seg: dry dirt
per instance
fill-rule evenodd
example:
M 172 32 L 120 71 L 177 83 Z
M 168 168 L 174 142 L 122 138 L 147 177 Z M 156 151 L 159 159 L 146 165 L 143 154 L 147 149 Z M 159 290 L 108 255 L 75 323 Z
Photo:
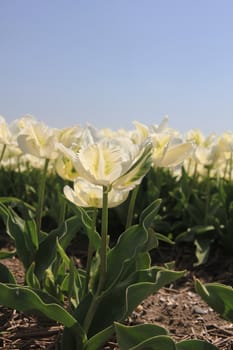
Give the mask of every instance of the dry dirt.
M 223 319 L 218 315 L 195 293 L 193 280 L 194 276 L 199 278 L 203 282 L 218 282 L 232 285 L 233 281 L 233 257 L 225 256 L 223 252 L 218 249 L 214 251 L 206 265 L 193 268 L 194 256 L 192 247 L 186 245 L 171 249 L 170 247 L 161 247 L 160 250 L 152 253 L 152 259 L 154 264 L 161 264 L 172 260 L 176 260 L 176 269 L 180 270 L 185 268 L 187 272 L 186 276 L 173 284 L 159 290 L 159 292 L 146 299 L 133 313 L 126 321 L 127 324 L 154 323 L 164 327 L 169 331 L 174 340 L 178 341 L 186 339 L 199 339 L 206 340 L 212 343 L 220 350 L 233 350 L 233 325 Z M 53 350 L 57 349 L 59 338 L 62 333 L 62 327 L 53 322 L 38 319 L 0 306 L 0 349 L 4 349 L 8 350 L 13 349 L 42 349 Z M 2 260 L 11 270 L 16 275 L 19 282 L 23 280 L 23 271 L 20 262 L 16 259 Z M 118 350 L 119 348 L 113 338 L 102 350 Z

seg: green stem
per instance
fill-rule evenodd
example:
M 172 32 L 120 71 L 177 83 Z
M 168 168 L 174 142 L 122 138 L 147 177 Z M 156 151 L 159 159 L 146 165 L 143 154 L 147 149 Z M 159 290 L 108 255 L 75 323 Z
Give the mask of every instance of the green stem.
M 60 197 L 60 208 L 59 212 L 58 227 L 65 221 L 66 210 L 67 204 L 63 196 L 61 194 Z
M 135 204 L 139 188 L 139 185 L 135 187 L 131 194 L 130 202 L 128 212 L 126 225 L 126 229 L 130 227 L 132 225 L 133 221 L 133 217 L 135 206 Z
M 97 294 L 100 294 L 104 284 L 107 270 L 107 254 L 108 234 L 108 188 L 105 186 L 103 186 L 103 202 L 102 211 L 101 232 L 101 240 L 100 261 L 100 275 L 99 282 L 97 290 Z
M 231 156 L 229 162 L 230 160 L 229 171 L 229 182 L 233 181 L 232 180 L 232 176 L 233 162 L 233 153 L 231 150 Z
M 101 240 L 100 257 L 100 261 L 99 280 L 97 290 L 93 297 L 93 298 L 83 323 L 83 328 L 87 334 L 94 316 L 96 311 L 101 300 L 101 293 L 103 289 L 106 277 L 107 267 L 107 262 L 108 228 L 108 187 L 103 186 L 103 202 L 102 211 L 101 234 Z
M 43 171 L 41 179 L 39 186 L 39 193 L 37 210 L 36 214 L 37 232 L 39 234 L 41 228 L 42 214 L 43 206 L 44 202 L 45 188 L 46 177 L 49 161 L 49 159 L 45 159 L 45 162 Z
M 87 256 L 86 272 L 86 276 L 85 283 L 82 295 L 84 298 L 88 291 L 88 289 L 90 278 L 90 274 L 92 259 L 94 251 L 94 249 L 90 241 L 91 240 L 89 240 Z M 96 220 L 97 218 L 98 210 L 99 209 L 95 208 L 94 209 L 92 220 L 92 231 L 93 233 L 96 228 Z
M 0 157 L 0 164 L 2 160 L 6 149 L 6 144 L 4 144 L 3 147 Z
M 205 207 L 205 211 L 204 222 L 206 226 L 208 222 L 209 210 L 210 202 L 209 204 L 210 198 L 210 167 L 208 167 L 207 170 L 207 175 L 206 182 L 207 180 L 206 188 L 206 192 Z

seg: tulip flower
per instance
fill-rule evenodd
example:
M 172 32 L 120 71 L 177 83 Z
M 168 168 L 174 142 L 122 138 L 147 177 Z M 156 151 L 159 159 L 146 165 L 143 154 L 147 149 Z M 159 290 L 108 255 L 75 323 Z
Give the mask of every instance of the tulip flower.
M 179 165 L 188 157 L 193 153 L 194 147 L 192 142 L 183 142 L 183 140 L 179 138 L 175 138 L 171 135 L 167 134 L 159 135 L 153 135 L 152 140 L 154 147 L 154 151 L 152 156 L 153 162 L 153 167 L 175 167 Z
M 64 188 L 64 193 L 66 198 L 77 206 L 86 207 L 102 208 L 103 204 L 103 190 L 102 186 L 95 185 L 89 182 L 82 178 L 78 177 L 74 182 L 73 189 L 67 185 Z M 121 204 L 127 199 L 129 191 L 124 191 L 116 190 L 112 188 L 108 194 L 108 208 L 115 207 Z
M 110 190 L 111 188 L 120 189 L 131 189 L 140 183 L 143 177 L 150 168 L 151 164 L 152 145 L 148 140 L 144 143 L 140 145 L 136 145 L 128 142 L 127 147 L 123 147 L 123 143 L 119 143 L 115 140 L 103 140 L 103 141 L 81 148 L 77 155 L 73 156 L 74 165 L 79 173 L 79 175 L 95 185 L 104 186 Z
M 7 146 L 16 146 L 16 143 L 9 127 L 4 118 L 5 117 L 0 116 L 0 145 L 2 145 L 2 147 L 0 147 L 0 164 L 4 156 L 6 149 Z
M 78 173 L 74 167 L 72 161 L 67 157 L 61 154 L 56 160 L 55 165 L 55 169 L 58 175 L 65 180 L 72 181 L 73 181 L 78 177 Z
M 42 214 L 42 210 L 44 201 L 45 188 L 46 176 L 48 168 L 49 161 L 57 158 L 57 154 L 55 146 L 57 139 L 57 130 L 50 128 L 44 124 L 36 121 L 32 118 L 27 118 L 23 124 L 22 122 L 22 127 L 17 138 L 18 144 L 23 153 L 32 155 L 39 158 L 44 160 L 44 166 L 38 191 L 38 202 L 36 216 L 37 227 L 38 235 L 41 227 Z
M 30 122 L 28 121 L 23 129 L 21 129 L 17 138 L 18 144 L 21 149 L 24 153 L 28 153 L 37 157 L 41 158 L 50 159 L 54 159 L 57 157 L 57 153 L 55 150 L 55 143 L 57 139 L 57 130 L 49 128 L 48 126 L 42 123 L 31 120 Z
M 13 136 L 8 126 L 8 125 L 5 120 L 4 117 L 0 116 L 0 144 L 4 145 L 8 145 L 12 143 Z

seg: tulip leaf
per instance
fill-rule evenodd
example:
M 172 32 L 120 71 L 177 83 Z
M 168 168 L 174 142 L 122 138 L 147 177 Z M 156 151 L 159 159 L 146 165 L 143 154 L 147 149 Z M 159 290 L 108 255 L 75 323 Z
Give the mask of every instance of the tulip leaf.
M 58 238 L 56 236 L 56 240 L 57 252 L 59 253 L 62 260 L 67 268 L 69 267 L 70 263 L 70 259 L 61 245 Z
M 8 267 L 1 263 L 0 264 L 0 282 L 3 283 L 10 283 L 15 284 L 16 282 L 14 277 L 10 270 L 9 271 Z
M 197 278 L 195 281 L 195 289 L 198 294 L 202 297 L 205 302 L 209 305 L 225 319 L 231 322 L 233 322 L 233 288 L 219 283 L 212 283 L 202 284 Z
M 145 245 L 147 238 L 147 233 L 143 231 L 139 225 L 134 225 L 125 231 L 120 237 L 117 243 L 113 249 L 108 253 L 107 260 L 108 268 L 106 280 L 106 288 L 110 286 L 113 282 L 115 283 L 119 278 L 121 274 L 125 272 L 125 265 L 134 259 L 136 255 L 140 253 L 143 249 L 141 248 Z
M 156 325 L 150 324 L 145 324 L 133 326 L 126 326 L 119 323 L 115 322 L 115 328 L 117 340 L 119 346 L 121 350 L 127 350 L 141 343 L 150 338 L 161 335 L 168 335 L 168 333 L 166 329 L 162 327 Z
M 57 236 L 59 235 L 59 231 L 58 229 L 50 232 L 42 242 L 40 243 L 39 248 L 36 254 L 35 259 L 35 273 L 39 280 L 43 277 L 44 271 L 51 265 L 55 258 L 57 253 L 56 242 Z
M 176 349 L 179 350 L 213 350 L 217 350 L 219 349 L 212 344 L 206 341 L 200 340 L 196 340 L 196 339 L 194 340 L 187 340 L 181 341 L 176 344 Z
M 40 288 L 40 284 L 39 281 L 34 272 L 35 266 L 35 262 L 33 262 L 27 270 L 25 276 L 25 278 L 27 285 L 33 288 L 38 288 L 38 289 Z
M 206 239 L 202 238 L 199 238 L 194 240 L 194 243 L 196 247 L 195 253 L 197 260 L 197 261 L 194 265 L 194 266 L 198 266 L 205 263 L 208 259 L 210 248 L 210 246 L 211 240 L 207 238 Z
M 120 322 L 126 319 L 141 302 L 164 286 L 170 283 L 184 275 L 184 272 L 171 271 L 163 268 L 153 268 L 151 269 L 133 272 L 124 280 L 105 291 L 103 293 L 91 326 L 89 332 L 91 336 L 109 326 L 115 321 Z M 91 301 L 90 297 L 83 300 L 80 304 L 75 312 L 76 315 L 86 313 Z M 82 323 L 82 318 L 78 320 Z M 110 304 L 112 308 L 108 308 Z M 103 318 L 103 314 L 106 316 Z
M 8 196 L 10 197 L 0 197 L 0 202 L 3 203 L 10 203 L 11 205 L 14 204 L 23 206 L 33 212 L 36 212 L 36 209 L 30 204 L 24 201 L 23 200 L 16 197 Z
M 146 252 L 157 246 L 157 242 L 156 233 L 152 230 L 149 227 L 159 208 L 160 200 L 156 200 L 143 211 L 140 217 L 140 224 L 129 227 L 119 238 L 117 243 L 112 250 L 108 253 L 107 262 L 108 266 L 108 270 L 106 280 L 106 287 L 110 286 L 118 280 L 122 274 L 125 275 L 126 266 L 135 261 L 135 257 L 139 254 Z
M 24 231 L 24 226 L 25 222 L 15 213 L 13 209 L 9 208 L 8 208 L 2 203 L 0 203 L 0 212 L 4 221 L 6 225 L 6 231 L 9 236 L 14 240 L 18 257 L 22 262 L 25 268 L 29 267 L 32 261 L 32 257 L 34 252 L 34 248 L 33 243 L 30 247 L 30 249 L 28 249 L 29 245 L 29 241 L 27 235 Z
M 93 221 L 92 217 L 89 216 L 86 210 L 81 207 L 75 206 L 71 206 L 75 208 L 74 209 L 77 216 L 80 220 L 84 227 L 83 227 L 87 235 L 91 245 L 92 245 L 95 250 L 98 250 L 100 247 L 101 243 L 101 239 L 99 233 L 94 229 L 93 228 Z
M 3 259 L 10 258 L 16 255 L 16 251 L 15 250 L 13 251 L 6 251 L 2 250 L 1 252 L 0 250 L 0 259 Z
M 37 294 L 37 292 L 29 288 L 16 285 L 7 285 L 0 282 L 0 304 L 10 308 L 15 309 L 22 312 L 39 313 L 49 318 L 62 324 L 66 327 L 70 329 L 77 339 L 77 340 L 81 346 L 86 339 L 86 335 L 82 328 L 77 321 L 68 311 L 58 304 L 51 301 L 51 300 L 55 300 L 44 293 L 38 292 L 40 295 Z M 47 299 L 51 302 L 45 301 Z
M 164 335 L 160 335 L 162 336 L 158 336 L 152 337 L 144 341 L 139 344 L 128 349 L 129 350 L 172 350 L 176 350 L 176 346 L 174 341 L 173 341 L 171 337 Z
M 113 325 L 111 325 L 100 332 L 94 335 L 93 337 L 89 338 L 87 342 L 85 343 L 84 350 L 95 350 L 101 348 L 110 338 L 113 334 L 114 332 Z
M 82 224 L 80 218 L 76 216 L 75 216 L 68 218 L 61 226 L 60 228 L 59 241 L 64 250 L 68 247 L 70 243 L 80 231 Z
M 139 224 L 144 226 L 145 229 L 149 227 L 153 221 L 160 207 L 161 203 L 161 199 L 156 199 L 156 200 L 152 202 L 149 206 L 144 209 L 140 216 L 139 220 Z

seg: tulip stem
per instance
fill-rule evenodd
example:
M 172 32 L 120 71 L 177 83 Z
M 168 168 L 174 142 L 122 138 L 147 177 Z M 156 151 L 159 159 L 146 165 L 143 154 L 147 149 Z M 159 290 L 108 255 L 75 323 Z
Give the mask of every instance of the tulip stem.
M 0 164 L 2 160 L 6 149 L 6 144 L 4 144 L 1 152 L 0 159 Z
M 86 276 L 85 283 L 82 295 L 84 298 L 87 293 L 88 291 L 88 289 L 90 278 L 90 274 L 92 259 L 94 251 L 94 249 L 90 241 L 89 240 L 87 256 L 86 272 Z M 96 222 L 98 211 L 97 207 L 96 209 L 95 207 L 94 210 L 92 218 L 92 232 L 94 232 L 96 228 Z
M 232 175 L 233 161 L 233 153 L 231 150 L 231 155 L 229 161 L 230 161 L 229 172 L 229 182 L 233 181 L 232 180 Z
M 208 167 L 207 170 L 207 175 L 206 182 L 207 180 L 206 188 L 206 192 L 205 196 L 206 194 L 205 203 L 205 209 L 204 222 L 206 226 L 208 222 L 209 213 L 209 209 L 210 195 L 210 167 Z
M 42 175 L 39 186 L 39 193 L 37 210 L 36 215 L 37 232 L 39 236 L 39 233 L 41 228 L 42 214 L 43 206 L 44 202 L 45 188 L 46 177 L 49 161 L 49 159 L 45 159 L 44 169 L 43 170 Z
M 134 212 L 136 200 L 139 188 L 139 185 L 135 187 L 131 194 L 130 202 L 128 212 L 126 225 L 126 229 L 127 229 L 132 225 Z
M 107 253 L 108 233 L 108 188 L 105 186 L 103 186 L 103 201 L 102 210 L 101 231 L 101 242 L 100 259 L 101 257 L 100 264 L 100 275 L 99 282 L 97 290 L 98 295 L 101 291 L 104 284 L 107 270 Z
M 65 220 L 66 210 L 67 204 L 66 206 L 66 202 L 63 196 L 61 194 L 60 196 L 60 208 L 59 213 L 58 224 L 58 228 Z
M 96 293 L 94 295 L 86 316 L 84 320 L 83 327 L 87 334 L 90 327 L 96 311 L 101 300 L 101 293 L 103 289 L 105 281 L 107 269 L 107 259 L 108 229 L 108 187 L 103 186 L 103 199 L 102 212 L 101 233 L 101 237 L 100 260 L 100 268 L 98 285 Z

